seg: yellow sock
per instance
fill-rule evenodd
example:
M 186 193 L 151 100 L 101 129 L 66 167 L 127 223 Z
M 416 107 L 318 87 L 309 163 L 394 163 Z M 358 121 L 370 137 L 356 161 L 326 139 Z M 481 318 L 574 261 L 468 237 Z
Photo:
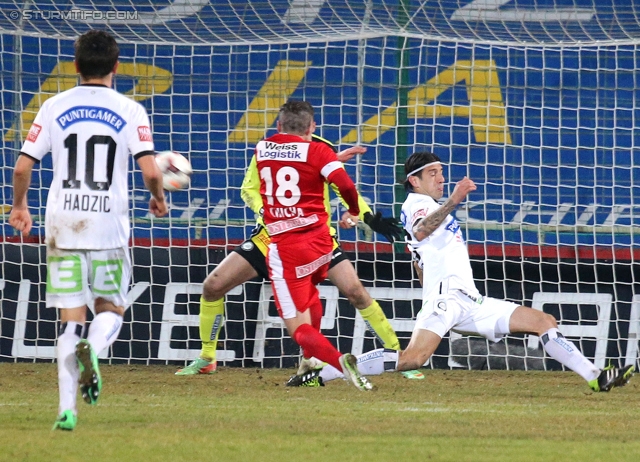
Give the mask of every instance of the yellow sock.
M 209 302 L 204 300 L 201 296 L 200 303 L 199 326 L 199 331 L 202 344 L 201 357 L 212 362 L 216 360 L 217 344 L 218 337 L 224 321 L 224 298 Z
M 377 301 L 375 299 L 372 304 L 368 307 L 359 311 L 365 322 L 369 331 L 373 333 L 383 344 L 384 348 L 396 350 L 400 350 L 400 344 L 396 334 Z

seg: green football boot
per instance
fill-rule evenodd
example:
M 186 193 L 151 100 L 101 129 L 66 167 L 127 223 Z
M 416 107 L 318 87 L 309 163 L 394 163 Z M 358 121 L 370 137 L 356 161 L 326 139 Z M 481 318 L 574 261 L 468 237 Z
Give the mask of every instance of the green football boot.
M 302 356 L 299 366 L 298 370 L 296 374 L 299 375 L 303 375 L 309 372 L 314 371 L 318 371 L 328 364 L 313 357 L 308 359 L 303 357 Z
M 80 374 L 78 382 L 80 386 L 80 390 L 84 401 L 91 405 L 95 405 L 99 397 L 102 387 L 102 382 L 97 355 L 87 340 L 83 339 L 77 343 L 75 352 Z
M 424 380 L 425 378 L 424 374 L 418 370 L 411 370 L 409 371 L 403 371 L 401 372 L 403 376 L 404 377 L 408 379 L 417 380 Z
M 51 430 L 61 429 L 60 430 L 70 431 L 74 430 L 77 423 L 77 416 L 70 410 L 66 410 L 59 415 L 56 420 Z
M 186 375 L 211 374 L 215 373 L 217 368 L 217 362 L 215 361 L 211 362 L 201 358 L 197 358 L 185 367 L 177 371 L 175 375 L 185 376 Z
M 627 384 L 634 373 L 635 367 L 633 364 L 622 368 L 616 368 L 610 365 L 602 370 L 599 376 L 595 379 L 588 382 L 591 389 L 595 392 L 607 392 L 616 387 L 621 387 Z
M 353 355 L 348 353 L 343 355 L 339 358 L 339 362 L 342 368 L 342 371 L 346 380 L 351 382 L 357 388 L 362 391 L 369 391 L 374 389 L 374 387 L 367 378 L 360 373 L 357 366 L 357 358 Z
M 323 379 L 319 375 L 321 370 L 313 370 L 306 373 L 293 375 L 286 383 L 286 387 L 324 387 Z

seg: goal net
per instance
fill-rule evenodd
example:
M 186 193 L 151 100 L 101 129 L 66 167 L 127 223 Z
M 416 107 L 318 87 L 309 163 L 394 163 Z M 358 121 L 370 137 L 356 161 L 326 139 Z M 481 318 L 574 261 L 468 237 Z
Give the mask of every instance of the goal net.
M 28 203 L 36 222 L 31 237 L 21 238 L 9 225 L 12 168 L 34 116 L 45 99 L 78 83 L 73 63 L 73 40 L 89 28 L 105 28 L 116 36 L 122 51 L 115 88 L 142 103 L 150 114 L 156 149 L 186 153 L 195 168 L 190 189 L 170 194 L 170 215 L 158 220 L 147 213 L 148 197 L 138 171 L 131 174 L 133 281 L 121 337 L 104 357 L 116 361 L 181 364 L 199 354 L 198 301 L 205 276 L 252 231 L 254 216 L 241 200 L 240 187 L 256 141 L 274 132 L 278 108 L 289 98 L 309 100 L 317 110 L 318 134 L 344 148 L 361 143 L 368 152 L 345 166 L 374 211 L 397 216 L 405 195 L 401 186 L 404 159 L 417 150 L 432 150 L 444 160 L 448 194 L 465 174 L 479 187 L 455 213 L 467 241 L 477 286 L 483 294 L 544 310 L 557 318 L 563 332 L 602 368 L 608 359 L 621 364 L 637 362 L 640 299 L 637 295 L 638 163 L 637 92 L 640 28 L 638 7 L 619 0 L 591 2 L 524 0 L 425 1 L 405 0 L 257 0 L 242 2 L 195 0 L 135 2 L 115 0 L 70 2 L 61 7 L 49 2 L 3 2 L 0 17 L 2 136 L 0 211 L 3 215 L 0 249 L 0 361 L 54 359 L 57 313 L 45 307 L 44 210 L 52 169 L 50 155 L 35 169 Z M 226 324 L 219 343 L 218 359 L 226 365 L 294 366 L 299 354 L 276 314 L 268 282 L 253 281 L 231 290 L 226 299 Z M 420 286 L 413 274 L 409 255 L 402 244 L 391 245 L 364 226 L 338 234 L 370 294 L 379 301 L 405 347 L 421 304 Z M 536 337 L 511 337 L 495 345 L 479 338 L 454 336 L 445 338 L 431 361 L 431 367 L 557 369 L 559 365 L 545 357 Z M 326 307 L 322 330 L 341 351 L 359 353 L 379 346 L 353 307 L 328 283 L 319 288 Z M 342 208 L 334 199 L 334 219 Z

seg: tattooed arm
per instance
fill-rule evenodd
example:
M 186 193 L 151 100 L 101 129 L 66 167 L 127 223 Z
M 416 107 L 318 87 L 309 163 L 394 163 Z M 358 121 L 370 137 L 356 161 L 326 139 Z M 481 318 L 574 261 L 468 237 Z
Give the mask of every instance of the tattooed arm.
M 413 233 L 417 240 L 421 241 L 432 234 L 440 225 L 449 214 L 456 208 L 457 204 L 450 197 L 440 208 L 431 214 L 419 220 L 413 227 Z
M 470 192 L 476 190 L 475 183 L 465 176 L 461 181 L 458 182 L 452 194 L 438 210 L 421 219 L 414 225 L 412 230 L 415 237 L 419 242 L 431 235 L 442 223 L 445 219 L 466 197 Z

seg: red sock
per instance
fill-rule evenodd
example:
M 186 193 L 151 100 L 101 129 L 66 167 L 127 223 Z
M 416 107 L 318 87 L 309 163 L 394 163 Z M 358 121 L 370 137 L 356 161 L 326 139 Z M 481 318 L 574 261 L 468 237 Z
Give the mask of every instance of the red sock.
M 314 357 L 335 367 L 339 370 L 342 370 L 339 360 L 341 353 L 329 342 L 327 338 L 318 331 L 312 326 L 308 324 L 303 324 L 298 327 L 294 333 L 293 338 L 304 351 L 305 357 Z
M 311 325 L 315 330 L 320 331 L 321 327 L 321 322 L 323 311 L 322 303 L 318 297 L 312 306 L 310 306 L 309 311 L 311 318 Z

